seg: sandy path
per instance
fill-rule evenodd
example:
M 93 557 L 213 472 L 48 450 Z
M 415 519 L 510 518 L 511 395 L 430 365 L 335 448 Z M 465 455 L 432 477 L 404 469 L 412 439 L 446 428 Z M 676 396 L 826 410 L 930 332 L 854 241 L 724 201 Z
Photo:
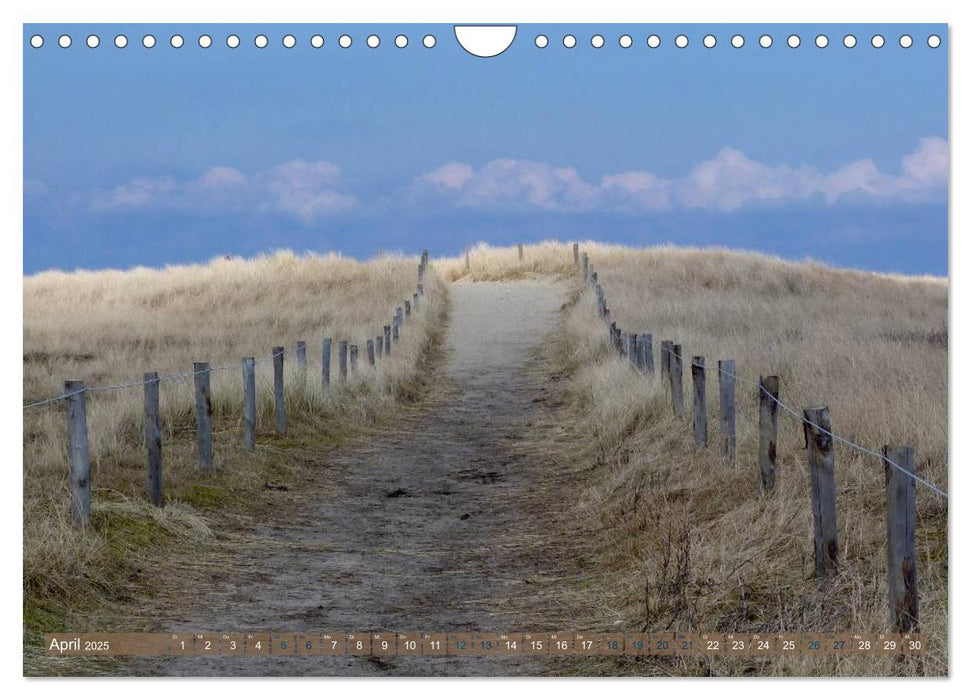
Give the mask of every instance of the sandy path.
M 336 495 L 302 506 L 282 523 L 262 528 L 260 543 L 238 557 L 238 574 L 209 588 L 202 607 L 164 625 L 172 631 L 492 631 L 550 631 L 575 627 L 558 593 L 575 578 L 577 562 L 570 532 L 550 513 L 570 491 L 543 450 L 520 438 L 537 412 L 543 410 L 543 377 L 528 361 L 563 300 L 563 290 L 549 282 L 452 284 L 444 390 L 439 398 L 363 448 L 348 449 L 327 456 L 327 478 L 336 482 Z M 179 675 L 419 675 L 543 673 L 552 661 L 513 658 L 295 657 L 198 657 L 137 662 L 134 672 Z

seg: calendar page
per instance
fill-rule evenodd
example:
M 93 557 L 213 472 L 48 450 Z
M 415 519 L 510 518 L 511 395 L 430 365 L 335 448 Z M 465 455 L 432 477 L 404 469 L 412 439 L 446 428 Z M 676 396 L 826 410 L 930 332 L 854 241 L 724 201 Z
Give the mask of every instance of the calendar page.
M 269 676 L 946 677 L 949 673 L 949 237 L 948 25 L 939 23 L 337 23 L 245 23 L 212 23 L 23 23 L 23 673 L 27 676 Z

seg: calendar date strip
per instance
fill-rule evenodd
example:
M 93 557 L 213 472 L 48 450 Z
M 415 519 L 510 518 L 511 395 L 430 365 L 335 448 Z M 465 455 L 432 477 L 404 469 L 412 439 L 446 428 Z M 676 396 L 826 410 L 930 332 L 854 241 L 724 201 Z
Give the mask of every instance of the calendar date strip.
M 375 632 L 303 633 L 70 633 L 45 635 L 46 654 L 65 656 L 142 656 L 217 655 L 270 656 L 293 655 L 318 656 L 350 655 L 367 656 L 516 656 L 520 655 L 547 656 L 797 656 L 919 655 L 923 653 L 924 639 L 921 633 L 842 634 L 838 633 L 699 633 L 673 632 L 629 633 L 411 633 Z

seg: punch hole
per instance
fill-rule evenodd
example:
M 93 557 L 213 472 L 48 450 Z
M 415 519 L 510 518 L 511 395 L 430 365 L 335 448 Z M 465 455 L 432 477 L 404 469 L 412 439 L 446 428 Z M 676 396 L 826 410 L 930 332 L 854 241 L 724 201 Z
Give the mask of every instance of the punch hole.
M 366 42 L 368 47 L 373 49 L 374 48 L 378 48 L 380 45 L 380 38 L 376 35 L 371 34 L 367 37 Z
M 282 42 L 283 46 L 288 49 L 293 48 L 296 44 L 296 38 L 292 35 L 288 34 L 283 37 Z
M 265 35 L 261 34 L 254 37 L 254 44 L 256 47 L 261 49 L 266 47 L 268 44 L 268 39 Z
M 199 37 L 198 42 L 199 46 L 204 49 L 208 49 L 212 44 L 212 38 L 208 35 L 204 34 Z
M 339 37 L 338 42 L 339 46 L 344 49 L 349 48 L 352 44 L 352 38 L 348 35 L 344 34 Z
M 689 45 L 689 40 L 687 36 L 683 34 L 679 34 L 675 39 L 675 45 L 679 48 L 685 48 Z
M 31 36 L 29 42 L 32 48 L 38 49 L 42 47 L 44 43 L 44 38 L 40 35 L 35 35 Z
M 142 41 L 143 47 L 149 49 L 153 48 L 156 44 L 156 40 L 154 36 L 149 34 L 143 36 Z
M 178 34 L 176 34 L 171 37 L 170 41 L 170 45 L 174 48 L 179 49 L 184 45 L 184 40 L 182 36 Z
M 407 36 L 403 35 L 396 35 L 394 42 L 397 48 L 405 48 L 408 44 L 408 40 Z
M 765 35 L 760 36 L 759 43 L 760 47 L 767 49 L 771 47 L 773 43 L 773 38 L 769 35 L 765 34 Z M 797 43 L 792 47 L 798 46 L 799 42 L 798 37 L 795 37 Z M 792 46 L 792 44 L 789 45 Z
M 818 48 L 822 49 L 827 47 L 829 43 L 829 39 L 826 35 L 820 34 L 815 39 L 815 44 Z
M 576 39 L 573 35 L 569 35 L 564 36 L 563 41 L 563 46 L 571 50 L 576 44 Z
M 743 35 L 734 35 L 731 39 L 731 44 L 734 48 L 738 49 L 743 47 L 745 42 Z
M 851 49 L 855 47 L 857 43 L 857 40 L 855 36 L 851 34 L 847 34 L 843 39 L 843 43 L 846 48 Z
M 229 48 L 234 49 L 239 47 L 241 42 L 240 38 L 236 34 L 231 34 L 226 38 L 226 43 Z
M 536 36 L 534 42 L 536 47 L 542 49 L 548 47 L 548 38 L 544 35 L 541 34 Z
M 123 34 L 115 35 L 114 44 L 117 48 L 122 49 L 126 48 L 128 44 L 128 40 L 127 36 Z
M 621 47 L 626 49 L 631 47 L 633 44 L 633 40 L 630 36 L 625 34 L 620 37 L 618 42 Z
M 876 34 L 871 38 L 871 44 L 873 47 L 878 49 L 883 47 L 885 43 L 885 39 L 882 35 Z
M 801 43 L 801 38 L 797 35 L 794 34 L 789 36 L 787 40 L 787 44 L 790 48 L 795 49 L 799 47 Z
M 937 34 L 928 36 L 927 42 L 928 46 L 935 49 L 941 46 L 941 39 Z
M 310 38 L 310 43 L 313 48 L 320 48 L 324 46 L 324 39 L 320 34 L 315 34 Z
M 591 43 L 592 47 L 598 49 L 603 47 L 605 42 L 604 37 L 600 35 L 594 35 L 591 39 Z
M 61 35 L 58 39 L 58 44 L 61 48 L 66 49 L 70 47 L 72 43 L 72 40 L 70 36 L 65 34 L 66 35 Z
M 499 55 L 506 51 L 513 43 L 517 34 L 517 26 L 513 25 L 453 25 L 454 37 L 463 50 L 472 55 L 481 58 L 491 58 Z
M 905 49 L 910 48 L 913 44 L 913 38 L 909 35 L 905 34 L 900 37 L 899 42 L 900 46 Z
M 88 47 L 93 49 L 98 47 L 100 44 L 100 40 L 97 35 L 91 34 L 86 39 L 86 43 Z
M 431 49 L 436 46 L 437 41 L 434 35 L 429 34 L 424 36 L 422 42 L 425 48 Z
M 714 35 L 708 34 L 703 39 L 703 44 L 705 47 L 710 49 L 715 47 L 717 43 L 717 39 Z
M 660 36 L 653 34 L 647 37 L 647 44 L 649 48 L 655 49 L 659 47 L 661 43 Z

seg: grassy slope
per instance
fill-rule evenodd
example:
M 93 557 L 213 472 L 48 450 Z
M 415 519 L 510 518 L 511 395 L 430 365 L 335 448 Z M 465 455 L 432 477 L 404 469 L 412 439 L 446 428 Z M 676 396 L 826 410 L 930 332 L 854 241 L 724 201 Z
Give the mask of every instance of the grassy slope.
M 557 342 L 557 371 L 569 375 L 565 421 L 573 421 L 592 438 L 574 457 L 577 469 L 596 474 L 581 503 L 603 543 L 599 562 L 605 577 L 598 605 L 623 617 L 626 628 L 755 631 L 812 630 L 874 632 L 887 630 L 883 469 L 874 459 L 837 446 L 838 513 L 842 568 L 839 576 L 821 590 L 814 579 L 809 483 L 800 422 L 780 413 L 778 489 L 769 499 L 757 494 L 757 388 L 738 385 L 738 461 L 733 465 L 722 464 L 717 451 L 717 376 L 708 372 L 710 449 L 696 454 L 690 432 L 690 416 L 674 417 L 662 383 L 640 375 L 606 348 L 606 333 L 590 293 L 578 282 Z M 832 410 L 833 430 L 873 449 L 889 442 L 916 445 L 918 472 L 947 489 L 947 283 L 938 279 L 877 275 L 736 252 L 666 248 L 638 250 L 583 243 L 601 280 L 614 318 L 625 331 L 653 332 L 657 349 L 662 338 L 681 342 L 685 356 L 704 355 L 710 368 L 720 359 L 735 358 L 741 376 L 781 375 L 781 398 L 796 409 L 825 403 Z M 947 673 L 947 503 L 919 486 L 918 563 L 922 625 L 929 650 L 922 663 L 896 668 L 888 661 L 720 661 L 685 665 L 686 673 L 883 674 L 892 672 L 942 674 Z M 474 248 L 468 273 L 463 258 L 439 262 L 447 278 L 502 279 L 549 273 L 577 279 L 569 245 L 526 246 L 522 264 L 515 249 Z M 684 380 L 690 397 L 690 372 Z
M 132 587 L 156 586 L 160 556 L 203 545 L 212 538 L 211 515 L 246 511 L 269 498 L 278 483 L 299 478 L 300 449 L 337 442 L 387 418 L 400 402 L 414 399 L 423 355 L 436 336 L 445 307 L 444 287 L 431 269 L 425 279 L 425 306 L 407 322 L 391 359 L 384 357 L 376 373 L 365 368 L 364 340 L 378 336 L 398 305 L 415 290 L 417 259 L 382 258 L 364 264 L 345 259 L 282 253 L 254 260 L 219 260 L 205 266 L 69 274 L 45 273 L 24 280 L 24 402 L 59 393 L 63 378 L 84 378 L 89 386 L 136 380 L 149 368 L 163 374 L 184 372 L 194 359 L 238 366 L 240 356 L 265 356 L 275 344 L 293 348 L 297 339 L 308 341 L 309 379 L 305 384 L 288 359 L 287 366 L 289 429 L 287 438 L 273 436 L 272 367 L 258 364 L 258 446 L 253 455 L 241 449 L 239 434 L 240 371 L 212 373 L 216 474 L 200 475 L 195 459 L 192 380 L 162 384 L 165 509 L 154 508 L 145 501 L 140 388 L 88 396 L 88 420 L 92 454 L 93 509 L 91 526 L 80 530 L 69 518 L 62 408 L 56 404 L 26 411 L 24 426 L 24 621 L 25 671 L 33 673 L 58 672 L 35 650 L 43 632 L 99 626 L 98 610 L 122 604 Z M 337 340 L 343 338 L 360 344 L 362 373 L 344 386 L 337 381 Z M 334 387 L 327 392 L 320 391 L 320 338 L 332 335 Z

